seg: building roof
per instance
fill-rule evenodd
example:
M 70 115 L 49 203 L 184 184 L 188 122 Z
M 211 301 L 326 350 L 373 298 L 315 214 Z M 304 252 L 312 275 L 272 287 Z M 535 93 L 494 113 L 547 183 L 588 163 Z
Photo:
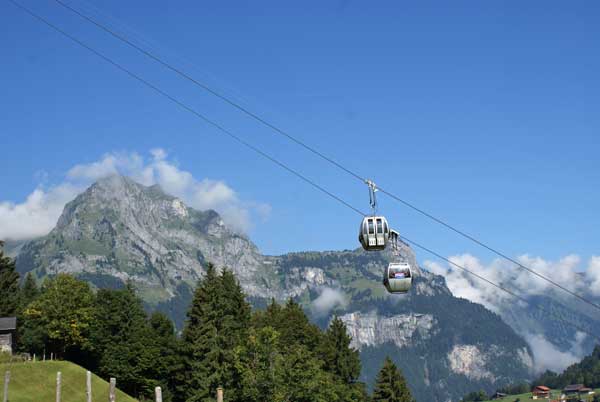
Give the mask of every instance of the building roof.
M 16 317 L 0 317 L 0 330 L 5 330 L 3 331 L 10 330 L 15 330 L 16 328 Z
M 534 390 L 545 391 L 543 392 L 550 391 L 550 388 L 546 386 L 541 385 L 539 385 L 535 387 L 534 386 Z
M 564 391 L 568 392 L 569 391 L 578 391 L 583 388 L 584 388 L 584 385 L 582 384 L 573 384 L 566 386 L 564 389 Z

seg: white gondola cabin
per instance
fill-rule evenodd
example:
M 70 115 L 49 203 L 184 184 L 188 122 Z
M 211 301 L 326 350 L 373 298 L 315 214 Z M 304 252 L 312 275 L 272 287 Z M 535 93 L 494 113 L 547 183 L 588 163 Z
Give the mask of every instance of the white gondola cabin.
M 383 283 L 389 293 L 405 293 L 410 290 L 412 283 L 412 272 L 409 264 L 405 262 L 399 263 L 390 263 L 386 269 Z
M 359 240 L 364 249 L 368 251 L 381 250 L 385 249 L 388 242 L 389 232 L 388 222 L 384 216 L 367 216 L 362 221 L 359 232 Z

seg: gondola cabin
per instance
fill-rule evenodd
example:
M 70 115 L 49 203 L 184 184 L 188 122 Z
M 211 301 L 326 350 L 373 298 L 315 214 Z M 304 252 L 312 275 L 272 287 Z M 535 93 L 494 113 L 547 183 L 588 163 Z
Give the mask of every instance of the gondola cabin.
M 381 216 L 367 216 L 362 221 L 359 232 L 359 240 L 363 248 L 368 251 L 384 250 L 387 244 L 389 235 L 389 230 L 388 223 L 385 217 Z
M 383 283 L 389 293 L 405 293 L 410 290 L 412 283 L 412 272 L 409 264 L 405 262 L 399 263 L 390 263 L 386 269 Z

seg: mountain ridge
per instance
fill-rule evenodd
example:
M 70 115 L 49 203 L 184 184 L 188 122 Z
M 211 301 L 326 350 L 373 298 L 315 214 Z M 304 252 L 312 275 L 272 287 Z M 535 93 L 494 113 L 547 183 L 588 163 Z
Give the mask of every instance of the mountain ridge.
M 265 305 L 271 298 L 282 301 L 291 297 L 299 301 L 319 325 L 326 326 L 333 314 L 341 316 L 354 338 L 354 345 L 360 350 L 364 368 L 362 379 L 371 384 L 385 353 L 389 354 L 404 371 L 418 400 L 455 400 L 470 389 L 492 389 L 530 375 L 532 365 L 530 348 L 500 317 L 481 306 L 453 296 L 447 287 L 444 278 L 418 268 L 414 254 L 408 245 L 400 244 L 399 252 L 415 269 L 413 290 L 408 295 L 388 295 L 381 283 L 383 267 L 394 257 L 390 252 L 371 253 L 360 250 L 298 252 L 275 256 L 263 256 L 248 237 L 230 230 L 215 211 L 195 211 L 175 197 L 166 194 L 157 186 L 147 187 L 122 176 L 111 176 L 95 183 L 66 206 L 55 228 L 46 236 L 23 245 L 16 258 L 18 272 L 34 272 L 38 278 L 62 272 L 68 272 L 88 281 L 97 287 L 118 287 L 132 281 L 149 308 L 164 310 L 181 326 L 195 284 L 203 275 L 206 262 L 231 269 L 255 306 Z M 333 298 L 323 302 L 324 309 L 315 310 L 316 302 L 328 289 Z M 493 335 L 486 333 L 480 322 L 494 329 Z

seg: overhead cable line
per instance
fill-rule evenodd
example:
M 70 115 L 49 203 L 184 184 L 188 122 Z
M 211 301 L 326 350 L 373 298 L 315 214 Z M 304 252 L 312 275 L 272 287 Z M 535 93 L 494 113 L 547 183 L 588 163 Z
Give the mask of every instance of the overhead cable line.
M 238 142 L 291 173 L 334 199 L 364 216 L 361 211 L 355 208 L 334 194 L 322 187 L 312 180 L 272 156 L 261 150 L 207 117 L 164 91 L 140 76 L 78 39 L 29 9 L 13 0 L 7 0 L 32 16 L 76 43 L 125 73 L 154 91 L 170 100 L 183 109 L 191 113 L 216 129 L 232 138 Z
M 182 77 L 205 90 L 220 99 L 254 119 L 273 130 L 306 149 L 358 179 L 364 181 L 365 179 L 336 161 L 289 134 L 275 125 L 269 122 L 233 100 L 194 78 L 180 69 L 161 59 L 160 57 L 136 44 L 123 35 L 120 34 L 60 0 L 55 0 L 58 4 L 67 9 L 123 42 L 142 53 L 153 60 Z
M 157 93 L 167 98 L 181 108 L 191 113 L 203 121 L 211 125 L 243 145 L 286 170 L 337 201 L 361 216 L 366 216 L 366 214 L 310 179 L 241 138 L 205 116 L 183 102 L 174 97 L 140 76 L 85 43 L 38 14 L 14 0 L 7 0 L 11 3 L 36 19 L 107 62 Z M 600 340 L 600 337 L 596 335 L 576 324 L 553 314 L 554 313 L 538 304 L 531 304 L 527 299 L 484 277 L 444 257 L 430 249 L 403 236 L 399 236 L 405 241 L 424 251 L 445 261 L 471 275 L 497 288 L 527 304 L 535 307 L 558 320 L 580 331 Z
M 544 313 L 563 323 L 571 326 L 579 331 L 584 333 L 600 341 L 600 337 L 579 325 L 556 315 L 550 310 L 537 303 L 534 304 L 528 301 L 525 297 L 521 296 L 499 284 L 496 283 L 457 263 L 422 245 L 403 236 L 399 236 L 400 238 L 418 248 L 440 259 L 457 268 L 506 293 L 520 301 L 525 303 L 530 306 L 537 308 Z
M 216 90 L 169 63 L 154 53 L 143 48 L 121 34 L 73 7 L 61 0 L 54 0 L 61 6 L 67 9 L 119 40 L 147 56 L 156 62 L 237 109 L 264 125 L 345 172 L 349 175 L 367 184 L 367 179 L 311 146 L 300 140 L 291 134 Z M 514 264 L 518 267 L 547 282 L 585 303 L 599 310 L 600 305 L 573 291 L 533 269 L 524 265 L 508 255 L 461 230 L 394 194 L 378 186 L 379 191 L 409 208 L 463 237 L 506 260 Z

